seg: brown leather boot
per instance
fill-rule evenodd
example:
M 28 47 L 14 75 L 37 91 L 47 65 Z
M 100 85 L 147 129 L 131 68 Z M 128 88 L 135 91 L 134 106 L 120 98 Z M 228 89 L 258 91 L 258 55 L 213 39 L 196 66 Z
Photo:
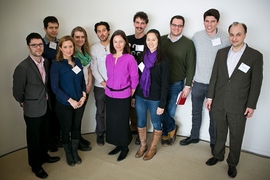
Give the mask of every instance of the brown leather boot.
M 152 138 L 152 142 L 151 143 L 150 148 L 145 155 L 143 159 L 145 160 L 149 160 L 153 158 L 153 157 L 156 153 L 157 149 L 156 151 L 156 147 L 160 138 L 162 134 L 162 130 L 156 130 L 154 129 Z
M 140 139 L 141 143 L 139 144 L 141 144 L 139 149 L 136 154 L 135 157 L 138 158 L 142 157 L 147 150 L 148 146 L 147 145 L 147 141 L 146 137 L 147 133 L 146 131 L 146 127 L 142 128 L 138 128 L 138 132 Z

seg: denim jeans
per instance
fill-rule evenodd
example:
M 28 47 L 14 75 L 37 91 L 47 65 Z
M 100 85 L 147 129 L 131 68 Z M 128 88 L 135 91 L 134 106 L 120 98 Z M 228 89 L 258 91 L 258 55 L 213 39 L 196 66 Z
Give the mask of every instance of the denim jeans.
M 169 89 L 167 97 L 167 104 L 164 112 L 162 116 L 163 130 L 163 135 L 167 135 L 168 133 L 169 132 L 175 129 L 175 122 L 174 118 L 177 106 L 176 103 L 177 97 L 180 91 L 182 91 L 184 85 L 184 81 L 177 81 L 179 82 L 171 83 L 169 85 Z
M 191 95 L 192 105 L 192 123 L 191 136 L 190 134 L 191 139 L 198 139 L 202 120 L 202 108 L 204 108 L 204 101 L 207 96 L 208 92 L 208 88 L 209 84 L 207 84 L 199 83 L 195 81 L 193 84 Z M 214 124 L 211 111 L 209 112 L 210 122 L 209 126 L 210 142 L 211 144 L 215 144 L 214 128 Z
M 151 120 L 154 129 L 158 130 L 162 130 L 161 121 L 161 115 L 157 115 L 157 109 L 160 101 L 148 100 L 136 95 L 135 98 L 135 104 L 138 121 L 138 127 L 141 128 L 146 127 L 147 121 L 147 110 L 149 109 Z

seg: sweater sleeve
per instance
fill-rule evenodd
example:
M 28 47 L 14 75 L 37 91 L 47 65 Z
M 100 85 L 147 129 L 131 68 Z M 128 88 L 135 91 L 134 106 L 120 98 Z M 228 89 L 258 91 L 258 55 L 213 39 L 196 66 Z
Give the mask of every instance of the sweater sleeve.
M 190 42 L 190 45 L 188 51 L 186 55 L 187 55 L 186 59 L 187 63 L 186 76 L 186 80 L 185 85 L 187 86 L 191 86 L 194 74 L 195 74 L 196 57 L 195 49 L 194 44 L 191 40 Z

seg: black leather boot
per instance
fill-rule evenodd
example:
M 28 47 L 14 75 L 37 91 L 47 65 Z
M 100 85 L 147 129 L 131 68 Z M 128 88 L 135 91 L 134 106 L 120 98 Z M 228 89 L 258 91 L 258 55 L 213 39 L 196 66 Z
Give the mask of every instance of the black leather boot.
M 79 144 L 79 140 L 76 140 L 72 139 L 71 141 L 72 149 L 72 153 L 74 160 L 76 164 L 81 164 L 82 162 L 81 158 L 79 156 L 77 151 L 78 149 Z

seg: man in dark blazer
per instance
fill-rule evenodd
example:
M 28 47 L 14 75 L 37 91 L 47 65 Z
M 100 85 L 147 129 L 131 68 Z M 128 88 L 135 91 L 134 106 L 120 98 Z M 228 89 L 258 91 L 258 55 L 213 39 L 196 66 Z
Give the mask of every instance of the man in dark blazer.
M 49 78 L 49 64 L 48 60 L 44 59 L 42 55 L 44 49 L 44 45 L 41 36 L 37 33 L 31 33 L 27 36 L 26 40 L 30 55 L 16 67 L 13 76 L 13 96 L 23 109 L 25 122 L 27 127 L 27 136 L 28 158 L 28 162 L 36 176 L 40 178 L 45 178 L 49 175 L 42 169 L 42 164 L 46 162 L 51 163 L 59 161 L 61 159 L 58 157 L 52 157 L 47 153 L 48 149 L 49 126 L 50 114 L 50 94 L 48 90 Z
M 229 26 L 229 36 L 232 46 L 219 50 L 217 53 L 209 85 L 208 98 L 206 102 L 206 107 L 208 110 L 212 109 L 214 119 L 215 133 L 216 137 L 213 155 L 215 155 L 205 163 L 210 166 L 214 165 L 219 161 L 224 161 L 225 145 L 227 137 L 228 127 L 230 131 L 230 151 L 227 160 L 229 166 L 228 175 L 234 178 L 237 174 L 236 167 L 239 161 L 243 137 L 245 129 L 246 119 L 251 118 L 256 108 L 256 106 L 260 92 L 263 76 L 263 55 L 258 51 L 249 47 L 244 41 L 246 36 L 247 28 L 245 24 L 236 22 Z

